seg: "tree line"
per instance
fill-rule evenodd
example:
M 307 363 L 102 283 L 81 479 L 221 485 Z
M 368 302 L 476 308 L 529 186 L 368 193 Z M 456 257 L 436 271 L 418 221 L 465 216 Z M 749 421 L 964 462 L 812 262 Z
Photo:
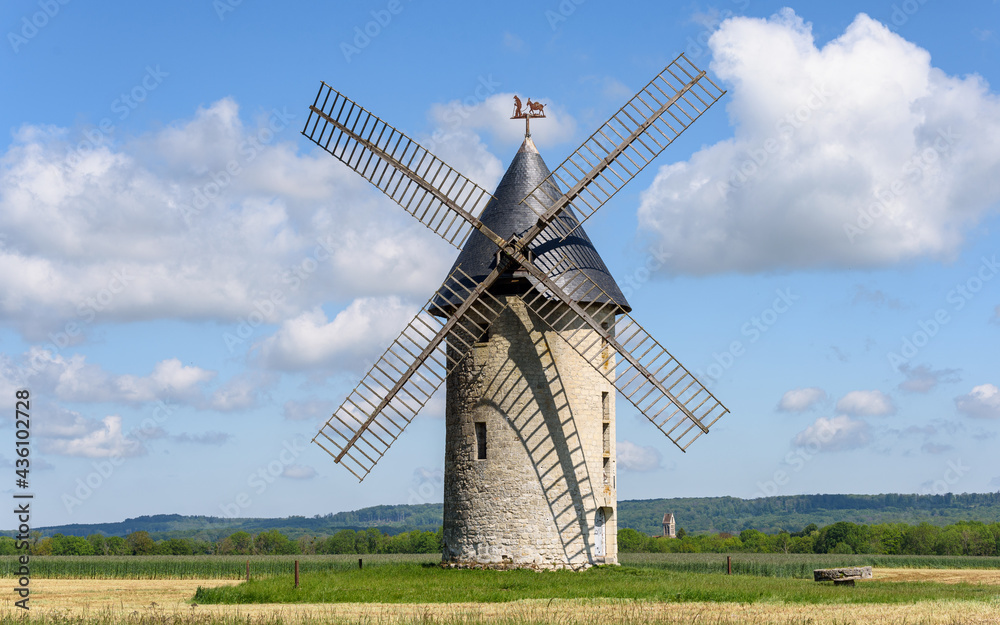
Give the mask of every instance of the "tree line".
M 925 523 L 914 525 L 895 523 L 862 525 L 846 522 L 838 522 L 821 528 L 811 523 L 798 532 L 781 531 L 767 535 L 755 529 L 747 529 L 736 535 L 724 532 L 689 535 L 682 528 L 677 530 L 677 539 L 649 536 L 628 527 L 618 531 L 619 552 L 712 553 L 750 552 L 755 553 L 815 553 L 891 555 L 927 555 L 994 556 L 1000 555 L 1000 523 L 987 524 L 975 521 L 965 521 L 941 527 Z
M 364 530 L 341 530 L 331 535 L 319 536 L 302 536 L 294 541 L 277 530 L 268 530 L 254 534 L 244 531 L 238 531 L 216 541 L 193 538 L 170 538 L 154 540 L 146 530 L 133 532 L 124 537 L 94 534 L 84 537 L 56 534 L 50 537 L 33 536 L 28 545 L 31 555 L 108 555 L 117 556 L 140 555 L 252 555 L 437 553 L 441 551 L 442 538 L 440 529 L 436 532 L 416 530 L 392 535 L 386 534 L 375 528 Z M 0 537 L 0 555 L 15 555 L 21 553 L 15 547 L 16 541 L 10 537 Z
M 747 529 L 738 534 L 716 533 L 689 534 L 680 527 L 677 538 L 650 536 L 631 528 L 618 530 L 619 552 L 708 553 L 836 553 L 843 554 L 1000 556 L 1000 523 L 987 524 L 975 521 L 965 521 L 941 527 L 925 523 L 917 525 L 890 523 L 868 525 L 840 522 L 821 527 L 811 523 L 798 532 L 781 531 L 767 534 L 755 529 Z M 417 530 L 390 535 L 374 527 L 363 530 L 344 529 L 329 535 L 301 536 L 294 540 L 274 528 L 254 534 L 240 530 L 216 541 L 193 538 L 169 538 L 154 540 L 146 530 L 133 532 L 124 537 L 94 534 L 84 537 L 59 534 L 47 537 L 35 534 L 30 541 L 30 553 L 34 555 L 274 555 L 347 554 L 433 554 L 442 551 L 442 529 L 435 532 Z M 18 555 L 13 537 L 0 537 L 0 555 Z

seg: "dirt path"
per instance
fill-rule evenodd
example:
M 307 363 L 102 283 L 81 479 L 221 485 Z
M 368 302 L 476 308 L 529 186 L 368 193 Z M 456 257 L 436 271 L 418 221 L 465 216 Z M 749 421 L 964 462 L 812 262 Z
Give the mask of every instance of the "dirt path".
M 199 585 L 216 586 L 236 583 L 217 580 L 83 580 L 37 579 L 32 581 L 32 616 L 48 615 L 77 618 L 102 617 L 107 623 L 144 615 L 190 615 L 192 622 L 213 615 L 250 617 L 257 622 L 281 617 L 287 623 L 344 621 L 374 623 L 453 620 L 457 622 L 501 619 L 508 623 L 515 619 L 533 622 L 557 622 L 564 625 L 591 624 L 595 622 L 626 623 L 680 623 L 705 622 L 722 624 L 809 623 L 816 625 L 831 624 L 898 624 L 915 622 L 933 624 L 1000 624 L 1000 606 L 965 602 L 924 602 L 907 605 L 812 605 L 769 603 L 746 604 L 726 603 L 661 603 L 606 600 L 541 600 L 494 604 L 268 604 L 235 606 L 201 605 L 193 607 L 188 603 Z M 3 598 L 0 602 L 0 616 L 13 611 L 12 598 Z M 875 579 L 890 579 L 898 570 L 879 569 Z M 901 570 L 913 576 L 915 570 Z

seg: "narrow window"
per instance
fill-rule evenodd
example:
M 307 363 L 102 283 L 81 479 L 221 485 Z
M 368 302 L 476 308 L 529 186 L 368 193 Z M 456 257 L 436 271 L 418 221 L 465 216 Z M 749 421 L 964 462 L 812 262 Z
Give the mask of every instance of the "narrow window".
M 611 484 L 612 480 L 610 460 L 611 450 L 611 442 L 610 423 L 606 420 L 602 425 L 603 453 L 603 481 L 606 485 Z M 603 395 L 607 396 L 607 392 Z
M 602 419 L 605 423 L 610 421 L 610 398 L 608 392 L 602 392 Z
M 487 456 L 486 422 L 475 422 L 475 430 L 477 442 L 477 455 L 479 460 L 485 460 Z

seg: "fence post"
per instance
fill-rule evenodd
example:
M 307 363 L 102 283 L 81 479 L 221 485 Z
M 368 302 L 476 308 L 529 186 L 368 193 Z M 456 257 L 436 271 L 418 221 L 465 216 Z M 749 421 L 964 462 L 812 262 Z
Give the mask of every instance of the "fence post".
M 362 558 L 359 558 L 358 561 L 359 569 L 362 569 L 363 567 L 363 563 Z
M 246 581 L 250 582 L 250 561 L 251 560 L 247 559 L 246 564 Z
M 294 587 L 297 588 L 299 587 L 299 561 L 295 559 L 294 564 Z
M 727 575 L 731 575 L 732 573 L 731 560 L 731 556 L 727 556 Z

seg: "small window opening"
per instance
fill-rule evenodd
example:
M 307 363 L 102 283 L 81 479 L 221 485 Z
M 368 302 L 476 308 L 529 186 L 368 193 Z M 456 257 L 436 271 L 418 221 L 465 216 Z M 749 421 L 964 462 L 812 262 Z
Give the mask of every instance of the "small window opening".
M 477 443 L 477 458 L 480 460 L 485 460 L 487 456 L 486 422 L 475 422 L 475 431 Z
M 603 453 L 605 456 L 609 456 L 611 452 L 610 429 L 610 423 L 605 421 L 602 425 Z
M 485 327 L 479 326 L 478 331 L 478 339 L 476 342 L 476 346 L 482 346 L 488 343 L 490 339 L 490 327 Z
M 605 423 L 610 421 L 610 398 L 608 392 L 602 392 L 601 403 L 602 401 L 602 419 Z
M 603 480 L 604 484 L 611 484 L 610 458 L 608 456 L 603 459 Z

